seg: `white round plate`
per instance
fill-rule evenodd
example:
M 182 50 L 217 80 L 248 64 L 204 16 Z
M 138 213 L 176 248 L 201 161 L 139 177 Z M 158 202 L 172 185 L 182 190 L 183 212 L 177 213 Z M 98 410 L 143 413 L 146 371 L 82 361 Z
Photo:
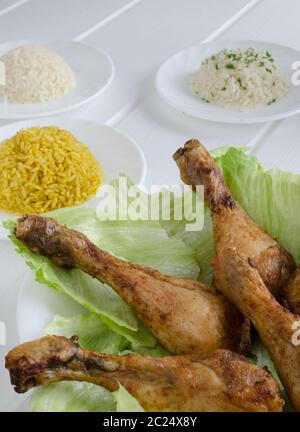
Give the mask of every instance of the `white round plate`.
M 188 48 L 176 54 L 167 60 L 160 68 L 156 76 L 156 87 L 159 94 L 166 102 L 178 110 L 184 113 L 195 117 L 222 123 L 256 123 L 273 121 L 294 115 L 300 111 L 300 86 L 295 86 L 291 83 L 292 67 L 292 63 L 300 59 L 300 52 L 291 48 L 267 42 L 262 42 L 249 40 L 231 41 L 220 40 L 202 44 Z M 250 47 L 260 51 L 269 51 L 273 56 L 277 65 L 289 79 L 290 86 L 287 94 L 284 98 L 269 106 L 243 111 L 236 109 L 219 107 L 216 105 L 206 103 L 192 94 L 189 88 L 189 81 L 191 74 L 199 68 L 203 59 L 222 50 L 227 49 L 249 48 Z
M 101 164 L 104 175 L 104 183 L 107 183 L 118 176 L 121 173 L 125 173 L 135 184 L 142 184 L 146 174 L 146 161 L 143 152 L 133 140 L 123 133 L 113 128 L 106 125 L 102 125 L 81 119 L 58 119 L 49 118 L 45 119 L 28 120 L 8 125 L 0 128 L 0 142 L 14 135 L 21 129 L 28 128 L 34 126 L 45 126 L 54 125 L 70 131 L 79 141 L 87 145 L 94 156 Z M 0 222 L 10 218 L 12 214 L 0 211 Z M 84 204 L 86 206 L 95 206 L 98 201 L 97 198 L 93 198 Z M 0 229 L 0 239 L 4 234 L 4 230 Z
M 79 106 L 89 101 L 99 94 L 109 85 L 113 78 L 114 74 L 114 66 L 111 58 L 103 51 L 79 42 L 67 41 L 38 41 L 39 45 L 44 46 L 54 51 L 63 57 L 73 70 L 76 77 L 76 84 L 73 90 L 72 90 L 62 97 L 58 99 L 44 103 L 22 104 L 7 102 L 0 102 L 0 118 L 5 119 L 10 119 L 33 118 L 58 114 L 69 110 Z M 0 56 L 12 49 L 29 43 L 38 43 L 33 40 L 23 40 L 4 44 L 0 44 Z

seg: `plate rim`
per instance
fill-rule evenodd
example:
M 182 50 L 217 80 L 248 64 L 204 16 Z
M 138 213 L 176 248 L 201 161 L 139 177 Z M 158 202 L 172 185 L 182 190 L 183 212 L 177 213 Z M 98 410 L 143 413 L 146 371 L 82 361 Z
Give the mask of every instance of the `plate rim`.
M 170 99 L 168 95 L 164 92 L 162 87 L 159 83 L 163 67 L 172 59 L 179 55 L 194 49 L 199 49 L 204 46 L 208 46 L 217 43 L 223 44 L 230 43 L 244 43 L 246 42 L 252 44 L 266 44 L 275 46 L 284 49 L 288 49 L 295 52 L 300 56 L 300 51 L 290 46 L 276 43 L 265 40 L 243 39 L 218 39 L 213 41 L 201 42 L 201 43 L 188 46 L 170 56 L 159 65 L 155 75 L 155 87 L 158 94 L 167 104 L 183 114 L 196 119 L 200 119 L 213 122 L 213 123 L 236 124 L 257 124 L 270 122 L 288 118 L 297 114 L 300 112 L 300 106 L 283 112 L 267 116 L 258 116 L 250 118 L 245 117 L 236 118 L 235 119 L 229 117 L 221 118 L 215 118 L 210 115 L 205 115 L 205 113 L 198 115 L 193 110 L 188 107 L 184 107 Z M 217 106 L 219 109 L 223 107 Z M 225 112 L 227 108 L 223 108 Z
M 43 112 L 37 112 L 33 114 L 13 115 L 15 114 L 6 114 L 1 117 L 2 120 L 27 120 L 36 118 L 40 118 L 62 114 L 66 112 L 77 108 L 89 102 L 98 96 L 108 88 L 115 77 L 115 65 L 113 60 L 110 54 L 109 54 L 103 49 L 80 41 L 63 39 L 51 39 L 43 38 L 38 40 L 32 39 L 10 40 L 12 41 L 4 42 L 0 43 L 0 48 L 8 45 L 15 46 L 20 43 L 20 45 L 25 44 L 31 43 L 35 43 L 41 45 L 45 44 L 45 45 L 53 43 L 68 43 L 82 46 L 96 51 L 103 56 L 106 60 L 109 66 L 110 70 L 110 74 L 104 86 L 103 86 L 96 92 L 90 96 L 74 104 L 67 106 L 63 108 L 51 110 Z M 24 104 L 27 105 L 35 105 L 33 104 Z M 0 104 L 4 102 L 0 102 Z
M 59 125 L 58 127 L 62 127 L 63 122 L 82 122 L 86 125 L 92 125 L 96 126 L 101 129 L 105 129 L 114 133 L 127 140 L 130 144 L 136 151 L 140 158 L 142 162 L 142 167 L 140 177 L 136 183 L 139 187 L 144 184 L 147 172 L 147 162 L 146 157 L 142 149 L 138 144 L 136 140 L 129 135 L 118 128 L 104 123 L 103 124 L 90 120 L 83 118 L 72 117 L 68 118 L 58 118 L 56 119 Z M 0 127 L 0 135 L 3 129 L 20 126 L 21 127 L 17 129 L 22 129 L 22 123 L 24 126 L 30 121 L 34 121 L 34 119 L 24 119 L 16 122 L 9 123 Z M 4 212 L 0 211 L 0 222 L 1 226 L 5 219 L 18 217 L 18 215 L 11 213 L 5 213 L 4 217 Z M 53 117 L 41 117 L 36 119 L 37 123 L 43 123 L 47 124 L 49 120 L 50 125 L 53 124 Z M 9 240 L 7 236 L 1 235 L 1 229 L 0 231 L 0 240 Z

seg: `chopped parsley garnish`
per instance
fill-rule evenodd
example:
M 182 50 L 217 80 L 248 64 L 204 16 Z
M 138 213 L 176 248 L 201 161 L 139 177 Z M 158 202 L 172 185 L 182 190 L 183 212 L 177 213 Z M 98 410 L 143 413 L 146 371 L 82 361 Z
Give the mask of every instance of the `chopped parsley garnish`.
M 225 49 L 215 54 L 203 59 L 202 65 L 208 65 L 203 72 L 209 75 L 211 71 L 215 70 L 214 74 L 218 79 L 224 76 L 220 85 L 213 87 L 213 85 L 207 93 L 207 86 L 203 86 L 202 82 L 196 83 L 197 76 L 196 75 L 194 93 L 199 95 L 205 103 L 215 103 L 221 94 L 221 100 L 226 98 L 221 92 L 227 92 L 230 97 L 231 92 L 238 90 L 239 96 L 241 100 L 246 98 L 247 94 L 251 87 L 251 83 L 248 87 L 248 82 L 253 77 L 261 81 L 256 83 L 258 88 L 265 86 L 264 80 L 268 84 L 269 96 L 264 95 L 258 95 L 257 99 L 261 99 L 264 104 L 269 105 L 273 104 L 278 98 L 273 87 L 279 85 L 280 81 L 280 75 L 278 81 L 274 78 L 277 71 L 276 65 L 270 51 L 260 51 L 250 47 L 247 49 Z M 196 89 L 199 83 L 199 91 Z M 251 100 L 248 104 L 251 105 Z M 272 76 L 268 75 L 274 73 Z
M 246 90 L 246 87 L 242 85 L 242 82 L 240 77 L 238 77 L 237 80 L 238 83 L 243 90 Z

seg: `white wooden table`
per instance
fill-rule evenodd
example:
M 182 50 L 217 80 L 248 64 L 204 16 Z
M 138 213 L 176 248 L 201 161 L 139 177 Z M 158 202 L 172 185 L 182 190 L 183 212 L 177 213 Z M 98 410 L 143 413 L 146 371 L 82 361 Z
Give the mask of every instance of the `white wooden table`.
M 154 88 L 154 74 L 160 64 L 172 54 L 190 45 L 218 38 L 229 39 L 256 39 L 286 44 L 300 50 L 300 31 L 299 26 L 300 0 L 87 0 L 0 0 L 0 43 L 12 40 L 45 38 L 83 41 L 87 44 L 104 49 L 112 56 L 116 67 L 116 76 L 111 86 L 92 102 L 66 115 L 84 118 L 112 125 L 131 135 L 139 144 L 146 156 L 148 168 L 146 184 L 173 184 L 178 181 L 178 171 L 171 157 L 174 150 L 192 136 L 197 137 L 210 149 L 223 145 L 253 145 L 252 151 L 266 167 L 277 166 L 285 170 L 300 173 L 300 127 L 299 116 L 286 120 L 266 125 L 224 125 L 190 118 L 175 111 L 158 98 Z M 9 348 L 17 343 L 17 335 L 15 319 L 17 298 L 25 267 L 21 258 L 16 261 L 13 247 L 0 239 L 0 321 L 7 322 L 7 347 L 0 347 L 0 410 L 14 410 L 22 398 L 16 396 L 9 385 L 8 376 L 3 370 L 3 357 Z M 0 119 L 0 126 L 7 123 Z M 15 264 L 12 269 L 12 256 Z

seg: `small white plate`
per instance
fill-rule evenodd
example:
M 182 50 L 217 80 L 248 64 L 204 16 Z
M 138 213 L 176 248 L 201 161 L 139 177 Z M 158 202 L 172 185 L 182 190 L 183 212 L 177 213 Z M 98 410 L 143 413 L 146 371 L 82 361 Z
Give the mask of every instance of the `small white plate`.
M 62 56 L 71 67 L 75 74 L 76 78 L 76 84 L 73 90 L 58 99 L 44 103 L 22 104 L 7 102 L 0 102 L 0 118 L 5 119 L 12 119 L 33 118 L 58 114 L 69 110 L 79 106 L 89 101 L 98 95 L 109 85 L 113 78 L 114 74 L 114 65 L 111 58 L 103 51 L 79 42 L 67 41 L 42 41 L 24 40 L 0 45 L 0 56 L 9 51 L 17 47 L 30 43 L 37 43 L 50 49 Z
M 156 87 L 159 94 L 166 102 L 178 110 L 186 114 L 196 117 L 217 122 L 228 123 L 256 123 L 273 121 L 294 115 L 300 111 L 300 86 L 295 86 L 291 83 L 292 67 L 292 63 L 300 59 L 300 52 L 288 47 L 266 42 L 262 42 L 249 40 L 231 41 L 221 40 L 202 44 L 188 48 L 174 55 L 165 62 L 160 68 L 156 76 Z M 273 56 L 277 65 L 289 79 L 290 86 L 287 94 L 284 98 L 269 106 L 243 111 L 236 109 L 229 109 L 206 103 L 192 94 L 189 88 L 189 81 L 191 74 L 199 68 L 203 59 L 222 50 L 227 49 L 249 48 L 250 47 L 260 51 L 269 51 Z
M 12 136 L 22 129 L 34 126 L 45 126 L 54 125 L 70 131 L 80 142 L 87 145 L 94 156 L 101 164 L 104 175 L 104 183 L 107 183 L 122 173 L 126 174 L 135 184 L 142 184 L 146 174 L 146 161 L 143 152 L 133 140 L 123 133 L 113 128 L 106 125 L 102 125 L 81 119 L 58 119 L 49 118 L 45 119 L 28 120 L 8 125 L 0 128 L 0 142 Z M 9 218 L 12 214 L 0 211 L 0 222 Z M 97 198 L 92 198 L 83 205 L 93 206 L 98 202 Z M 0 229 L 0 238 L 2 232 Z

